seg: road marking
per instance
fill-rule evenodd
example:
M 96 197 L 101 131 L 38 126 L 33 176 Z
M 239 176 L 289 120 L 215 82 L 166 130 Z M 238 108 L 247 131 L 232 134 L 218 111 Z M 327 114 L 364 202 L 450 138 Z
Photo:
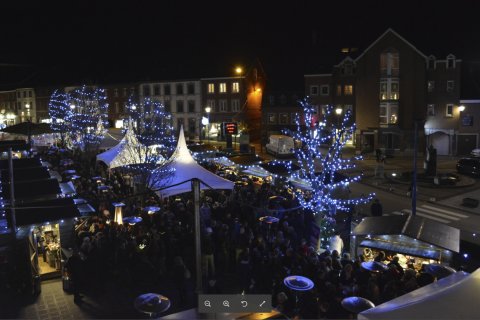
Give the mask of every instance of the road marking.
M 449 214 L 453 216 L 456 216 L 462 218 L 468 218 L 469 216 L 464 214 L 456 213 L 458 212 L 453 212 L 448 210 L 442 209 L 428 205 L 423 205 L 421 207 L 435 210 L 441 212 Z
M 447 224 L 451 222 L 451 221 L 435 217 L 433 217 L 427 214 L 420 212 L 419 211 L 417 207 L 416 215 L 420 216 L 433 220 Z M 409 214 L 411 214 L 412 211 L 409 209 L 405 209 L 401 211 L 403 211 Z

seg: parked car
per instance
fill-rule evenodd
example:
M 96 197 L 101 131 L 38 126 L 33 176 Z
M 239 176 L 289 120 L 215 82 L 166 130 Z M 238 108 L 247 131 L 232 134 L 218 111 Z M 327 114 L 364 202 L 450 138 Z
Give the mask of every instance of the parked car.
M 471 157 L 467 158 L 461 158 L 457 163 L 456 168 L 458 173 L 468 174 L 469 175 L 480 176 L 480 158 L 474 158 Z
M 478 157 L 480 157 L 480 149 L 473 149 L 471 152 L 471 156 Z

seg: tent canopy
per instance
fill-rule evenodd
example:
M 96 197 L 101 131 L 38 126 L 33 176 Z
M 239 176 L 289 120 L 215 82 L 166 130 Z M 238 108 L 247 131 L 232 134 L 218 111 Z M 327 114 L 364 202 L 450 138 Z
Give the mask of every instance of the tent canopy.
M 478 293 L 480 290 L 480 269 L 478 269 L 470 275 L 464 272 L 458 272 L 418 289 L 358 314 L 358 319 L 454 319 L 474 319 L 478 318 L 478 310 L 474 307 L 478 302 Z
M 146 147 L 139 142 L 134 133 L 132 128 L 130 127 L 127 131 L 125 135 L 122 139 L 117 145 L 102 153 L 97 156 L 97 161 L 102 161 L 110 168 L 125 166 L 127 165 L 144 163 L 146 156 Z
M 234 186 L 233 182 L 222 178 L 209 171 L 198 164 L 193 158 L 187 147 L 183 131 L 183 127 L 181 127 L 176 149 L 166 165 L 168 169 L 173 169 L 173 174 L 168 180 L 163 182 L 152 180 L 155 185 L 150 186 L 153 188 L 165 188 L 156 192 L 162 197 L 166 197 L 188 192 L 192 189 L 191 184 L 191 180 L 195 178 L 201 180 L 200 187 L 202 190 L 207 189 L 227 189 L 231 190 Z

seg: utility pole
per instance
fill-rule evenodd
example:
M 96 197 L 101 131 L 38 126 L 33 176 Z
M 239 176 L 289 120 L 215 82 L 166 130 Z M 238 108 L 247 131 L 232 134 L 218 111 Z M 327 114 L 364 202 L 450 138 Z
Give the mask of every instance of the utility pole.
M 201 249 L 201 238 L 200 215 L 200 180 L 195 178 L 191 181 L 192 185 L 192 189 L 194 198 L 194 207 L 195 237 L 195 244 L 196 266 L 196 292 L 200 294 L 203 290 L 202 279 L 202 272 Z

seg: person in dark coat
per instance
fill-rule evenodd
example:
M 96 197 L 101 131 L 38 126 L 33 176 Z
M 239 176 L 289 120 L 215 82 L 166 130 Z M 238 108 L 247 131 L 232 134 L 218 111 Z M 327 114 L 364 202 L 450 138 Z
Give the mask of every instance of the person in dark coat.
M 72 255 L 68 260 L 66 266 L 67 271 L 73 283 L 74 303 L 80 303 L 82 298 L 81 294 L 80 294 L 84 280 L 83 277 L 83 261 L 79 255 L 78 251 L 74 251 Z
M 383 212 L 383 209 L 381 204 L 378 198 L 376 198 L 372 204 L 371 207 L 371 215 L 374 216 L 382 216 Z

